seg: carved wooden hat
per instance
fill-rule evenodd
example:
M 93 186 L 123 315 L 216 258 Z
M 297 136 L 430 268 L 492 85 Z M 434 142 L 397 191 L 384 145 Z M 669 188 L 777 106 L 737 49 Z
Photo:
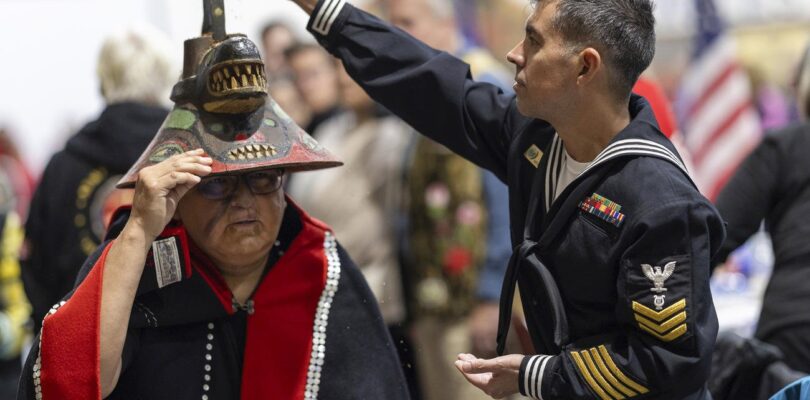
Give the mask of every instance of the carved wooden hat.
M 243 34 L 225 34 L 223 0 L 204 0 L 203 36 L 185 41 L 183 77 L 173 88 L 171 98 L 175 104 L 153 140 L 138 160 L 118 183 L 119 188 L 133 187 L 142 168 L 158 163 L 174 155 L 201 147 L 213 160 L 212 175 L 271 168 L 283 168 L 288 171 L 311 170 L 338 166 L 343 164 L 295 123 L 267 93 L 264 66 L 256 46 Z

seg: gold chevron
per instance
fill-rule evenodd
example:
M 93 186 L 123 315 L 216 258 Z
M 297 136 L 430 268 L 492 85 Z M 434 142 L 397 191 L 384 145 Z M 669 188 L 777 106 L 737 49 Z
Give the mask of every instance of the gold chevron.
M 682 310 L 686 307 L 686 299 L 681 299 L 681 300 L 662 310 L 657 312 L 635 301 L 632 302 L 632 307 L 633 311 L 659 323 L 673 314 Z
M 673 328 L 677 326 L 683 322 L 687 319 L 686 313 L 687 312 L 683 311 L 671 318 L 665 322 L 658 324 L 638 314 L 635 314 L 635 318 L 640 324 L 645 326 L 651 329 L 659 334 L 663 334 Z
M 582 359 L 577 351 L 572 351 L 571 354 L 576 364 L 579 369 L 581 374 L 584 378 L 593 391 L 603 400 L 613 400 L 596 382 L 589 372 Z
M 637 383 L 625 375 L 616 365 L 604 345 L 600 345 L 598 348 L 601 355 L 610 370 L 620 381 L 634 390 L 642 394 L 649 392 L 647 388 Z
M 684 323 L 665 335 L 661 335 L 657 333 L 651 329 L 645 326 L 640 324 L 639 327 L 643 330 L 662 341 L 667 342 L 673 341 L 687 332 L 687 325 Z
M 617 399 L 622 400 L 626 398 L 614 389 L 605 379 L 597 368 L 592 359 L 589 352 L 586 350 L 581 350 L 581 355 L 592 376 L 594 376 L 596 380 L 601 386 L 605 390 L 612 396 Z
M 588 350 L 590 350 L 591 355 L 602 374 L 612 385 L 626 395 L 632 397 L 638 394 L 618 381 L 614 375 L 610 371 L 607 367 L 601 356 L 595 347 Z

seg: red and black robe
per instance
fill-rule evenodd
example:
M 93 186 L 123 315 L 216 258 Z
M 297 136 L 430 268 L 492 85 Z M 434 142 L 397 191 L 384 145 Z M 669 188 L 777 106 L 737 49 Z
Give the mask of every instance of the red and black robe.
M 133 307 L 123 355 L 123 369 L 118 384 L 108 399 L 392 399 L 409 398 L 395 350 L 372 295 L 356 266 L 327 227 L 288 202 L 278 240 L 272 250 L 266 271 L 247 307 L 237 305 L 213 263 L 191 243 L 182 225 L 168 226 L 158 240 L 173 239 L 183 279 L 158 289 L 154 256 L 151 250 Z M 116 222 L 107 241 L 86 261 L 73 292 L 51 309 L 26 363 L 17 399 L 99 399 L 99 328 L 103 265 L 111 242 L 126 222 L 126 212 Z

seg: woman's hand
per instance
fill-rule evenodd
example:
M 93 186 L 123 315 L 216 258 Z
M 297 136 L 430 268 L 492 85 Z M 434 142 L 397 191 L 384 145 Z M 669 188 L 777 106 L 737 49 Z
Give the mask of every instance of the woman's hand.
M 211 173 L 212 158 L 204 156 L 203 149 L 197 149 L 173 156 L 157 164 L 144 168 L 139 172 L 135 190 L 130 221 L 139 226 L 150 241 L 158 236 L 173 216 L 181 198 L 205 176 Z

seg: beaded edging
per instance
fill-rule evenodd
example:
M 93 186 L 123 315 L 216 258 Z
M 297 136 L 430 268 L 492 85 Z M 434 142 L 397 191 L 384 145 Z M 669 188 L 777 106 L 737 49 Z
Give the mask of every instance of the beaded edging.
M 212 322 L 207 323 L 206 343 L 205 348 L 206 350 L 204 358 L 205 358 L 204 373 L 204 381 L 202 385 L 203 393 L 201 397 L 202 400 L 209 400 L 209 394 L 212 382 L 211 383 L 212 365 L 211 367 L 213 345 L 215 324 Z
M 312 349 L 310 361 L 307 373 L 307 379 L 304 400 L 317 400 L 322 370 L 324 363 L 325 356 L 326 332 L 329 314 L 334 296 L 338 289 L 338 285 L 341 272 L 341 265 L 337 249 L 336 241 L 331 232 L 325 232 L 324 249 L 327 260 L 327 280 L 316 310 L 313 330 Z
M 36 400 L 43 400 L 40 376 L 41 374 L 41 353 L 42 349 L 41 345 L 42 335 L 42 329 L 44 329 L 44 317 L 43 320 L 43 326 L 41 329 L 39 337 L 39 349 L 33 370 L 33 380 Z M 60 301 L 60 302 L 52 306 L 46 316 L 55 314 L 60 307 L 66 304 L 66 301 Z

